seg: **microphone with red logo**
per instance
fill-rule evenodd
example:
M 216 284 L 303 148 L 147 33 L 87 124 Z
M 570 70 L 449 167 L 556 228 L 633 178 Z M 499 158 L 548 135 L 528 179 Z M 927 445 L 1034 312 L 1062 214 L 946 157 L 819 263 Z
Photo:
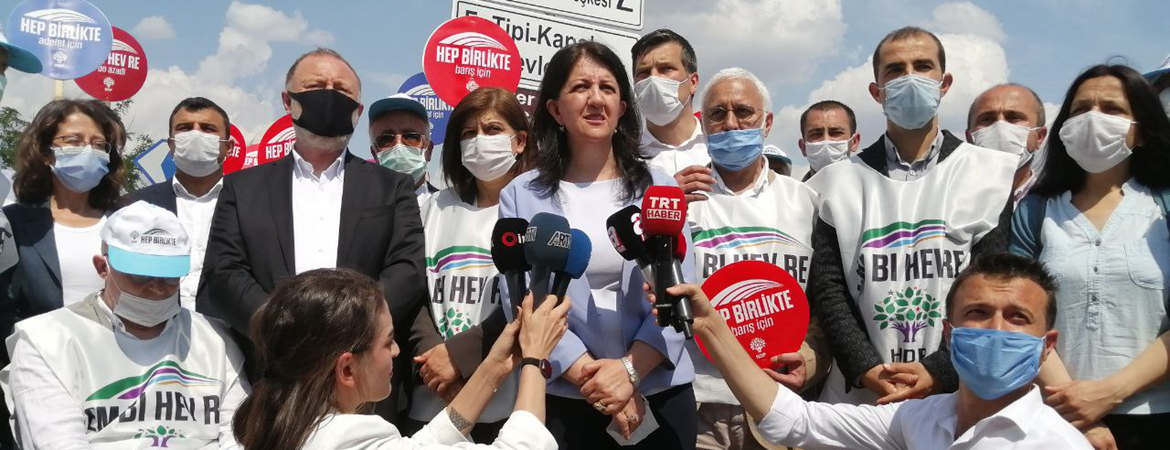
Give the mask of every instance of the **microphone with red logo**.
M 494 265 L 504 275 L 509 291 L 510 300 L 513 306 L 517 306 L 521 304 L 527 290 L 525 273 L 532 268 L 527 261 L 523 246 L 523 237 L 528 227 L 528 221 L 521 218 L 503 218 L 498 220 L 492 232 L 491 243 L 491 254 Z
M 643 274 L 645 281 L 653 287 L 654 283 L 653 266 L 646 251 L 641 224 L 641 209 L 634 205 L 629 205 L 611 215 L 606 222 L 608 235 L 611 243 L 615 250 L 627 261 L 635 261 Z
M 681 265 L 675 250 L 686 244 L 679 237 L 685 225 L 687 206 L 683 191 L 675 186 L 652 186 L 644 193 L 641 211 L 641 220 L 647 252 L 652 265 L 655 279 L 653 284 L 656 297 L 655 307 L 658 312 L 657 321 L 660 326 L 671 326 L 682 333 L 689 339 L 693 338 L 692 326 L 694 317 L 690 314 L 689 299 L 669 294 L 665 290 L 683 282 Z

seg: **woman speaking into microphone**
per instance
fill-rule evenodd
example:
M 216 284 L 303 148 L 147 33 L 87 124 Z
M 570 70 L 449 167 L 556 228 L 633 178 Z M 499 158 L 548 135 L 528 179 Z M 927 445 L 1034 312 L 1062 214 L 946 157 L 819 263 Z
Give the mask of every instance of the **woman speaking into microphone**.
M 693 367 L 683 345 L 684 337 L 671 328 L 658 326 L 642 291 L 643 277 L 636 263 L 624 260 L 612 246 L 595 244 L 585 275 L 570 282 L 566 295 L 575 303 L 569 314 L 569 330 L 550 357 L 552 369 L 547 405 L 547 426 L 563 449 L 634 448 L 657 449 L 694 449 L 697 423 L 693 388 Z M 637 149 L 642 127 L 627 72 L 616 54 L 603 44 L 585 41 L 561 49 L 549 60 L 533 119 L 533 135 L 538 147 L 535 169 L 517 177 L 500 194 L 499 217 L 531 219 L 540 212 L 564 216 L 573 227 L 581 230 L 595 243 L 608 242 L 607 216 L 629 205 L 640 205 L 643 193 L 652 185 L 677 185 L 671 176 L 650 170 Z M 691 267 L 688 230 L 684 230 L 688 247 L 683 267 Z M 618 440 L 637 442 L 631 447 L 620 447 Z

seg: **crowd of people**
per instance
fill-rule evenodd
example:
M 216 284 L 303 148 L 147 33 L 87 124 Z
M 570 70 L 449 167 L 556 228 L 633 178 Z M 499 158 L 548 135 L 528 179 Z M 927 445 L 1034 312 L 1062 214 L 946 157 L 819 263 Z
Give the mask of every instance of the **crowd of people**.
M 702 79 L 692 44 L 674 30 L 653 30 L 631 48 L 631 68 L 608 46 L 587 40 L 561 49 L 549 60 L 531 118 L 510 91 L 479 87 L 453 107 L 442 146 L 433 145 L 427 109 L 405 94 L 363 103 L 361 78 L 340 53 L 322 47 L 301 56 L 289 66 L 281 98 L 297 136 L 289 156 L 224 177 L 222 164 L 231 147 L 229 114 L 208 97 L 185 98 L 168 117 L 174 179 L 135 191 L 123 184 L 126 127 L 104 103 L 90 100 L 55 99 L 38 112 L 17 143 L 13 204 L 5 206 L 0 251 L 0 326 L 8 341 L 0 383 L 5 395 L 2 447 L 30 450 L 131 448 L 358 449 L 464 448 L 559 449 L 1155 449 L 1170 418 L 1170 140 L 1170 67 L 1144 75 L 1123 65 L 1095 65 L 1074 78 L 1051 126 L 1036 91 L 1014 82 L 990 87 L 970 105 L 965 134 L 940 129 L 937 111 L 955 81 L 939 38 L 924 29 L 906 26 L 875 44 L 869 93 L 887 117 L 880 137 L 863 143 L 853 107 L 830 98 L 815 102 L 793 123 L 776 122 L 770 92 L 754 73 L 729 67 Z M 799 351 L 770 356 L 770 369 L 758 367 L 698 286 L 720 268 L 742 260 L 765 260 L 787 271 L 808 294 L 812 323 Z M 666 290 L 688 301 L 708 357 L 673 327 L 659 325 L 653 290 L 641 267 L 610 246 L 609 214 L 638 204 L 651 186 L 678 186 L 689 204 L 681 241 L 682 283 Z M 532 219 L 543 212 L 562 216 L 594 244 L 588 265 L 561 295 L 512 304 L 510 288 L 492 259 L 492 224 L 501 219 Z M 778 127 L 800 127 L 798 147 L 812 167 L 802 181 L 791 177 L 791 158 L 764 140 Z M 368 115 L 371 162 L 355 156 L 347 146 L 361 114 Z M 0 43 L 1 68 L 40 71 L 20 49 Z

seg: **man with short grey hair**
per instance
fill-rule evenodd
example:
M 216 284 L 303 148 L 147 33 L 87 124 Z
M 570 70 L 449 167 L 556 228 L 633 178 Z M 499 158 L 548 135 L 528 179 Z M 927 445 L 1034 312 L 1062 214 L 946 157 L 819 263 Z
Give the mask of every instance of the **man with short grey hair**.
M 292 153 L 275 162 L 243 171 L 226 178 L 215 210 L 197 304 L 198 311 L 226 320 L 247 343 L 250 318 L 281 279 L 316 268 L 349 268 L 376 279 L 383 285 L 396 330 L 413 330 L 438 340 L 434 327 L 411 328 L 426 298 L 423 258 L 423 232 L 412 178 L 368 162 L 346 151 L 362 110 L 360 80 L 350 64 L 334 50 L 318 49 L 302 55 L 289 69 L 281 99 L 292 120 L 297 139 Z M 401 384 L 410 373 L 410 360 L 421 337 L 402 332 L 395 337 L 403 351 L 395 362 L 395 384 Z M 396 396 L 379 404 L 379 413 L 389 419 L 395 417 Z M 393 392 L 410 392 L 407 387 L 397 385 Z
M 1031 88 L 1015 83 L 1007 83 L 995 86 L 981 93 L 974 101 L 969 110 L 967 125 L 967 140 L 975 145 L 1016 155 L 1020 158 L 1013 180 L 1013 200 L 1016 204 L 1025 196 L 1038 177 L 1033 170 L 1033 157 L 1047 136 L 1044 106 L 1038 95 Z
M 803 183 L 770 170 L 763 143 L 773 124 L 768 90 L 759 79 L 745 69 L 731 68 L 716 73 L 707 86 L 702 99 L 702 127 L 712 161 L 710 169 L 714 180 L 711 192 L 702 192 L 707 201 L 690 203 L 688 221 L 694 237 L 694 255 L 696 278 L 702 282 L 719 269 L 736 261 L 754 259 L 769 261 L 786 270 L 804 287 L 812 254 L 812 234 L 816 213 L 816 194 Z M 691 340 L 687 346 L 695 366 L 696 378 L 693 384 L 697 402 L 698 432 L 696 448 L 701 450 L 756 449 L 764 448 L 750 432 L 751 422 L 719 372 Z M 825 347 L 814 322 L 808 338 L 799 352 L 774 355 L 768 375 L 798 391 L 816 384 L 828 369 L 815 352 Z

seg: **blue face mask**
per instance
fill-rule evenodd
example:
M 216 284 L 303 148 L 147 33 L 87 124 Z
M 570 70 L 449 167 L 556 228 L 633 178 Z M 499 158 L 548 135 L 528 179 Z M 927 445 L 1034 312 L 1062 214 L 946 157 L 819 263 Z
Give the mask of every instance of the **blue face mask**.
M 764 148 L 762 129 L 746 129 L 744 130 L 733 130 L 712 134 L 707 137 L 707 148 L 713 162 L 717 165 L 732 171 L 741 171 L 759 159 Z
M 1022 333 L 991 329 L 961 328 L 953 328 L 951 333 L 950 348 L 952 362 L 961 381 L 979 397 L 985 400 L 994 400 L 1033 382 L 1039 372 L 1044 345 L 1044 339 Z
M 883 107 L 886 115 L 893 123 L 904 129 L 913 130 L 922 128 L 936 115 L 941 97 L 941 82 L 921 75 L 911 74 L 888 81 L 883 88 L 885 94 Z
M 90 146 L 84 147 L 54 147 L 55 162 L 51 168 L 54 175 L 71 191 L 81 193 L 87 192 L 97 186 L 109 171 L 108 165 L 111 157 L 103 151 L 96 150 Z

